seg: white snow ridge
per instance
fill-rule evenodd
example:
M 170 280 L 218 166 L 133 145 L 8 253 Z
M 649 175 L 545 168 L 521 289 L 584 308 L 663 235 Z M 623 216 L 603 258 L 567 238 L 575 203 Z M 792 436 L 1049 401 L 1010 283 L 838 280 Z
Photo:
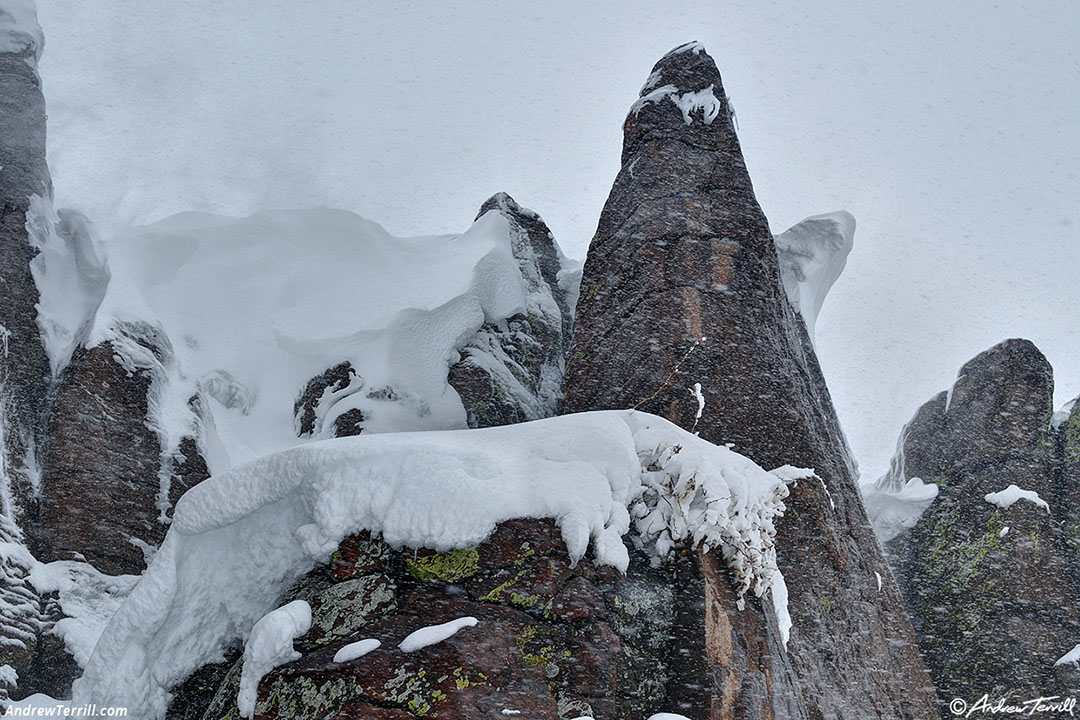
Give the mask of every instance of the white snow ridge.
M 786 466 L 769 473 L 732 450 L 711 444 L 656 416 L 630 410 L 584 413 L 488 429 L 375 434 L 319 441 L 295 447 L 216 475 L 189 490 L 177 504 L 171 528 L 142 579 L 110 621 L 74 690 L 74 702 L 127 706 L 132 718 L 161 718 L 168 703 L 168 689 L 204 663 L 218 659 L 234 637 L 250 635 L 253 675 L 271 658 L 287 657 L 292 636 L 304 624 L 293 617 L 286 632 L 273 631 L 274 642 L 261 641 L 260 623 L 294 581 L 332 553 L 341 539 L 362 529 L 381 536 L 393 546 L 447 550 L 478 545 L 503 521 L 524 517 L 555 519 L 574 564 L 591 548 L 596 560 L 625 572 L 630 558 L 622 536 L 653 552 L 658 563 L 681 540 L 718 550 L 736 579 L 738 593 L 769 594 L 784 636 L 789 628 L 784 581 L 776 565 L 774 520 L 783 512 L 788 483 L 812 473 Z M 418 646 L 437 635 L 430 627 Z

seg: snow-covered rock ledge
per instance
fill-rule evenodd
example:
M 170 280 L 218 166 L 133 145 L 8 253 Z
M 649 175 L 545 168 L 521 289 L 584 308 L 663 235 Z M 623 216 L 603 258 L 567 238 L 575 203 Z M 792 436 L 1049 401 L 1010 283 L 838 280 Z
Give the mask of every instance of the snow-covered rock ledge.
M 684 539 L 718 549 L 734 573 L 740 595 L 751 587 L 759 596 L 771 590 L 782 628 L 786 622 L 786 589 L 775 562 L 774 521 L 783 512 L 788 482 L 812 473 L 787 467 L 769 473 L 741 455 L 705 441 L 656 416 L 632 411 L 608 411 L 578 414 L 491 429 L 368 435 L 323 441 L 296 447 L 220 474 L 191 489 L 178 503 L 172 527 L 141 581 L 107 626 L 74 692 L 74 702 L 126 706 L 134 719 L 162 717 L 170 688 L 203 663 L 220 659 L 227 642 L 246 635 L 295 579 L 329 556 L 344 536 L 365 529 L 394 545 L 443 551 L 480 544 L 503 521 L 525 517 L 555 519 L 574 563 L 584 556 L 591 542 L 596 560 L 625 571 L 629 561 L 623 535 L 661 555 Z

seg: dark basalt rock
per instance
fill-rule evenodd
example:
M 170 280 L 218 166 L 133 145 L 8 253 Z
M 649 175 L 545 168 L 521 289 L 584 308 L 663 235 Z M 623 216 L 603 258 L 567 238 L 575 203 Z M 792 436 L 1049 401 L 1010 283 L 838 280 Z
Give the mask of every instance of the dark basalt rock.
M 1051 428 L 1053 380 L 1051 365 L 1031 342 L 1013 339 L 989 349 L 963 366 L 951 390 L 925 403 L 905 429 L 889 474 L 878 482 L 883 489 L 896 489 L 915 476 L 938 485 L 940 493 L 912 530 L 890 542 L 893 563 L 913 619 L 927 665 L 944 704 L 956 696 L 972 701 L 985 693 L 1021 701 L 1040 696 L 1080 694 L 1080 676 L 1074 668 L 1053 666 L 1080 638 L 1077 578 L 1069 536 L 1078 475 L 1068 461 L 1068 422 L 1057 432 Z M 1049 512 L 1023 499 L 1006 509 L 988 503 L 984 497 L 1012 485 L 1037 492 L 1050 506 Z
M 158 438 L 147 426 L 148 395 L 152 381 L 152 369 L 145 367 L 127 369 L 115 359 L 117 351 L 111 342 L 93 348 L 77 350 L 57 383 L 42 466 L 42 493 L 38 557 L 44 561 L 82 558 L 107 574 L 136 574 L 144 568 L 143 551 L 129 540 L 133 539 L 152 544 L 160 542 L 165 530 L 157 520 L 158 474 L 161 450 Z
M 506 193 L 498 193 L 483 204 L 476 219 L 489 212 L 499 212 L 509 225 L 512 252 L 519 265 L 528 295 L 527 311 L 498 323 L 485 323 L 476 334 L 461 350 L 462 359 L 449 368 L 448 381 L 461 397 L 470 427 L 489 427 L 538 419 L 556 414 L 561 394 L 564 356 L 569 343 L 571 316 L 566 293 L 560 282 L 561 260 L 552 234 L 539 216 L 519 205 Z
M 347 411 L 338 416 L 334 421 L 334 437 L 346 437 L 358 435 L 362 433 L 365 416 L 359 409 L 354 408 Z
M 584 268 L 565 393 L 565 412 L 632 407 L 659 414 L 716 443 L 728 443 L 766 468 L 787 464 L 814 468 L 820 478 L 794 486 L 778 535 L 779 564 L 787 580 L 794 629 L 785 652 L 771 613 L 754 600 L 742 612 L 735 609 L 727 574 L 708 557 L 688 558 L 675 586 L 675 625 L 682 628 L 667 664 L 664 708 L 696 718 L 764 717 L 925 718 L 938 712 L 902 601 L 863 512 L 851 460 L 804 324 L 791 308 L 783 290 L 772 235 L 754 194 L 732 123 L 719 72 L 699 44 L 674 49 L 658 63 L 626 120 L 621 170 L 604 209 Z M 697 421 L 698 404 L 689 387 L 701 382 L 706 408 Z
M 159 436 L 151 429 L 150 397 L 172 351 L 167 338 L 154 328 L 143 324 L 130 324 L 118 329 L 116 339 L 88 348 L 77 348 L 50 396 L 46 441 L 42 456 L 42 491 L 37 556 L 44 561 L 82 558 L 106 574 L 139 574 L 145 566 L 145 552 L 161 543 L 167 529 L 167 512 L 184 491 L 210 474 L 194 438 L 184 438 L 175 457 L 164 457 Z M 161 498 L 162 473 L 169 475 L 169 497 Z M 197 415 L 202 403 L 196 395 L 189 404 Z

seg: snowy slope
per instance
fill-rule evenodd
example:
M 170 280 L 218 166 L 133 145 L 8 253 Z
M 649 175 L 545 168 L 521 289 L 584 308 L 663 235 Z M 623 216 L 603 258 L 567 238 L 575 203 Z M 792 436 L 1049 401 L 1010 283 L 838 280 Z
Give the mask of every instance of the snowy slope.
M 219 659 L 229 640 L 248 634 L 294 580 L 330 555 L 344 536 L 366 528 L 396 546 L 447 549 L 478 545 L 502 521 L 519 517 L 555 518 L 574 563 L 592 546 L 597 561 L 625 570 L 628 562 L 624 533 L 664 555 L 674 540 L 693 538 L 720 552 L 735 575 L 738 592 L 771 593 L 781 627 L 789 627 L 784 581 L 776 567 L 773 520 L 783 511 L 788 482 L 809 474 L 786 466 L 770 474 L 743 456 L 706 442 L 657 417 L 632 411 L 610 411 L 572 415 L 484 430 L 364 435 L 312 443 L 272 455 L 204 481 L 180 498 L 170 532 L 141 581 L 110 622 L 75 690 L 75 702 L 127 706 L 134 718 L 161 717 L 169 688 L 203 663 Z
M 271 211 L 240 219 L 187 212 L 152 225 L 101 233 L 79 213 L 54 211 L 48 199 L 34 197 L 28 230 L 40 253 L 30 267 L 41 295 L 37 318 L 54 372 L 63 371 L 76 346 L 109 342 L 123 367 L 151 369 L 148 424 L 158 435 L 162 448 L 158 504 L 167 523 L 171 464 L 184 437 L 193 437 L 212 474 L 319 437 L 319 432 L 300 437 L 294 404 L 312 378 L 347 360 L 355 372 L 348 387 L 324 392 L 318 403 L 321 426 L 332 430 L 335 416 L 355 408 L 363 412 L 365 433 L 465 428 L 466 414 L 460 398 L 447 379 L 448 367 L 460 359 L 458 351 L 483 328 L 498 329 L 503 320 L 521 313 L 548 313 L 557 328 L 564 321 L 546 285 L 538 281 L 518 235 L 500 210 L 485 212 L 463 235 L 395 238 L 375 223 L 340 210 Z M 84 562 L 38 564 L 18 542 L 20 536 L 9 517 L 9 498 L 0 491 L 0 557 L 27 573 L 41 592 L 59 591 L 66 618 L 54 629 L 83 667 L 104 625 L 132 584 L 126 578 L 111 582 Z M 2 600 L 5 618 L 34 598 L 9 582 Z M 33 629 L 12 626 L 5 643 L 32 639 Z M 499 360 L 474 347 L 470 356 L 495 368 Z M 552 414 L 557 398 L 550 399 L 533 416 Z M 131 337 L 150 339 L 154 353 Z

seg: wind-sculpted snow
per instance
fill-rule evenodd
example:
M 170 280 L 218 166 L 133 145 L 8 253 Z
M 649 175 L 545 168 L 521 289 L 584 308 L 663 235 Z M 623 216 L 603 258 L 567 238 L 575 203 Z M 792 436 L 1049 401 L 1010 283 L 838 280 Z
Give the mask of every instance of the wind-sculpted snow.
M 774 238 L 782 279 L 787 296 L 794 309 L 800 313 L 806 325 L 810 338 L 814 341 L 816 321 L 827 294 L 844 269 L 848 255 L 852 249 L 855 229 L 855 217 L 844 211 L 809 217 Z
M 783 625 L 783 581 L 776 567 L 773 520 L 783 512 L 788 482 L 811 473 L 784 467 L 771 474 L 739 454 L 706 442 L 657 417 L 632 410 L 580 414 L 484 430 L 364 435 L 312 443 L 272 455 L 211 478 L 190 490 L 177 504 L 173 525 L 143 578 L 105 630 L 84 675 L 75 685 L 75 701 L 127 706 L 134 718 L 160 717 L 166 707 L 169 688 L 205 662 L 218 661 L 229 642 L 247 634 L 295 579 L 329 556 L 343 537 L 364 529 L 395 546 L 447 550 L 478 545 L 503 521 L 526 517 L 555 519 L 574 564 L 591 548 L 597 562 L 625 571 L 630 560 L 623 538 L 634 526 L 637 542 L 661 556 L 682 539 L 720 550 L 738 580 L 737 591 L 774 592 L 774 601 Z
M 176 358 L 156 420 L 170 450 L 192 426 L 187 400 L 216 379 L 228 377 L 235 393 L 252 399 L 244 406 L 230 407 L 208 391 L 206 403 L 217 437 L 203 440 L 224 450 L 210 469 L 216 472 L 298 443 L 291 413 L 295 399 L 309 379 L 347 358 L 363 382 L 365 391 L 350 397 L 354 404 L 331 411 L 335 415 L 360 404 L 367 432 L 465 427 L 465 414 L 459 399 L 446 383 L 446 372 L 458 349 L 487 321 L 496 321 L 524 310 L 528 301 L 516 260 L 512 256 L 505 219 L 495 212 L 482 216 L 464 235 L 407 239 L 393 237 L 376 224 L 345 211 L 325 210 L 264 212 L 243 220 L 188 212 L 150 226 L 125 230 L 107 241 L 111 280 L 88 344 L 114 340 L 119 323 L 138 321 L 159 326 L 171 342 Z M 384 402 L 390 393 L 401 402 Z
M 99 240 L 90 222 L 78 212 L 69 210 L 56 211 L 49 199 L 34 194 L 26 220 L 30 243 L 39 253 L 30 263 L 30 269 L 40 294 L 37 319 L 43 343 L 48 354 L 53 377 L 58 377 L 76 348 L 84 341 L 108 286 L 109 272 L 104 260 Z
M 245 647 L 242 674 L 237 702 L 241 715 L 250 719 L 254 714 L 258 685 L 263 676 L 270 670 L 282 664 L 296 660 L 302 655 L 293 649 L 293 641 L 307 632 L 312 624 L 312 610 L 306 601 L 296 600 L 263 616 L 253 627 Z
M 35 0 L 1 0 L 0 5 L 0 53 L 20 53 L 28 50 L 32 53 L 34 64 L 38 60 L 44 45 L 44 36 L 37 19 Z

